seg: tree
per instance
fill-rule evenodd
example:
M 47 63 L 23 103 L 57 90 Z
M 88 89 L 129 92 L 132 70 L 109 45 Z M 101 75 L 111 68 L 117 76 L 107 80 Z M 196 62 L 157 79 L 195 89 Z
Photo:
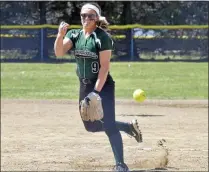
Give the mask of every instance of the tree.
M 120 24 L 122 23 L 131 24 L 131 22 L 136 23 L 150 25 L 187 24 L 208 24 L 208 2 L 202 1 L 161 1 L 120 1 L 122 2 L 114 1 L 92 1 L 98 3 L 102 9 L 102 15 L 106 16 L 108 20 L 111 24 Z M 1 18 L 0 23 L 3 24 L 38 24 L 40 19 L 39 16 L 39 1 L 19 1 L 21 2 L 13 1 L 0 1 Z M 80 11 L 82 4 L 86 3 L 86 1 L 47 1 L 46 4 L 46 23 L 51 24 L 58 24 L 62 20 L 68 21 L 72 24 L 80 24 Z M 123 11 L 125 7 L 127 11 Z

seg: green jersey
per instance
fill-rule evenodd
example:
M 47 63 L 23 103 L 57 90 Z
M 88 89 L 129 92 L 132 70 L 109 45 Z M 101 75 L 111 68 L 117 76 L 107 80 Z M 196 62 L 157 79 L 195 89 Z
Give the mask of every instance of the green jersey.
M 72 41 L 73 45 L 74 53 L 77 65 L 77 67 L 76 72 L 79 78 L 82 78 L 95 79 L 98 77 L 98 73 L 100 68 L 99 52 L 101 51 L 108 50 L 112 50 L 113 48 L 113 42 L 109 35 L 103 30 L 99 28 L 97 28 L 94 32 L 86 38 L 82 29 L 73 29 L 69 31 L 66 35 L 66 37 L 70 39 Z

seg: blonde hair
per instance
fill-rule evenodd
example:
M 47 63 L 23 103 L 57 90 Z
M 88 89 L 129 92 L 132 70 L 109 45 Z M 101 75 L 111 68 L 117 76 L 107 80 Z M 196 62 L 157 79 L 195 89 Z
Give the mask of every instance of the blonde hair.
M 103 17 L 99 18 L 99 19 L 96 23 L 97 26 L 105 30 L 108 30 L 108 26 L 109 24 L 106 19 L 107 18 L 101 18 Z

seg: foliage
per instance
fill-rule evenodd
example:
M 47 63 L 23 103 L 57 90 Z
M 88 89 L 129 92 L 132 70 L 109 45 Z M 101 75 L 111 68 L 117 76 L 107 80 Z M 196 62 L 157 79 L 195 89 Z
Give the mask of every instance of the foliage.
M 192 24 L 199 25 L 208 24 L 208 3 L 203 1 L 192 1 L 190 2 L 184 1 L 122 1 L 96 1 L 101 6 L 102 10 L 102 15 L 106 16 L 108 20 L 111 24 L 133 24 L 156 25 L 173 25 Z M 74 1 L 20 1 L 21 2 L 13 1 L 0 1 L 1 18 L 0 23 L 3 24 L 41 24 L 41 18 L 44 17 L 47 24 L 59 24 L 59 22 L 63 20 L 71 24 L 80 24 L 80 12 L 81 6 L 86 2 L 82 1 L 78 2 Z

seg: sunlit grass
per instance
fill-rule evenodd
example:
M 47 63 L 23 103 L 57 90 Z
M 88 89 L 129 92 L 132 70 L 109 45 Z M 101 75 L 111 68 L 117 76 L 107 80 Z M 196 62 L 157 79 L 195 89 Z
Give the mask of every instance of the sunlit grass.
M 208 63 L 134 63 L 115 63 L 117 62 L 111 64 L 111 73 L 116 83 L 116 98 L 126 98 L 131 99 L 133 91 L 139 88 L 144 89 L 149 99 L 208 99 Z M 37 63 L 33 64 L 19 63 L 1 63 L 1 98 L 11 98 L 44 99 L 78 99 L 79 83 L 75 71 L 75 63 L 55 64 L 51 64 Z

